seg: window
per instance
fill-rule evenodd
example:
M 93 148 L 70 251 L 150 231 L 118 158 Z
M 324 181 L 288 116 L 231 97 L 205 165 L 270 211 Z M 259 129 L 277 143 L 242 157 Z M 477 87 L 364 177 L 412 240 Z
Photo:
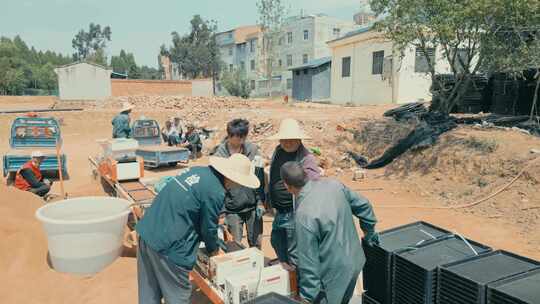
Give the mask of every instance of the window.
M 295 73 L 296 76 L 299 76 L 300 74 L 300 70 L 296 70 Z
M 251 60 L 250 63 L 250 67 L 251 71 L 254 71 L 256 69 L 255 60 Z
M 278 45 L 280 46 L 283 45 L 284 39 L 284 37 L 279 37 L 278 41 Z
M 293 83 L 291 78 L 287 79 L 287 89 L 292 89 Z
M 308 30 L 304 30 L 303 34 L 304 36 L 304 40 L 309 40 L 309 32 Z
M 250 52 L 253 53 L 255 52 L 256 45 L 256 41 L 258 40 L 254 39 L 252 40 L 250 40 Z
M 250 86 L 251 90 L 255 90 L 255 84 L 256 86 L 255 81 L 256 80 L 251 80 L 250 82 Z
M 241 70 L 245 70 L 245 63 L 246 62 L 242 61 L 241 60 L 240 65 Z
M 292 44 L 293 42 L 293 34 L 292 32 L 288 32 L 287 35 L 287 40 L 288 44 Z
M 305 69 L 304 71 L 304 75 L 307 75 L 308 73 L 308 69 Z
M 218 83 L 217 86 L 217 90 L 220 91 L 222 90 L 222 86 L 221 83 Z
M 304 54 L 303 57 L 303 64 L 309 63 L 308 62 L 308 54 Z
M 287 55 L 287 66 L 289 67 L 293 65 L 293 62 L 292 55 Z
M 233 37 L 233 33 L 231 32 L 228 33 L 228 38 L 232 38 Z
M 231 47 L 233 46 L 229 47 L 229 56 L 232 56 L 233 54 L 233 47 Z
M 333 31 L 333 35 L 336 36 L 340 36 L 340 29 L 338 28 L 334 28 Z
M 342 78 L 350 77 L 351 73 L 351 57 L 346 57 L 342 58 Z
M 428 61 L 425 54 L 424 53 L 421 48 L 416 48 L 415 57 L 415 72 L 418 73 L 426 73 L 430 72 L 430 69 Z M 427 55 L 430 61 L 434 66 L 435 62 L 435 48 L 427 48 L 426 51 Z
M 381 75 L 383 72 L 384 55 L 384 51 L 379 51 L 377 52 L 373 52 L 373 57 L 372 74 L 375 75 Z
M 278 62 L 278 66 L 281 67 L 282 67 L 282 59 L 279 59 Z
M 229 64 L 229 71 L 232 72 L 233 72 L 234 68 L 233 64 Z

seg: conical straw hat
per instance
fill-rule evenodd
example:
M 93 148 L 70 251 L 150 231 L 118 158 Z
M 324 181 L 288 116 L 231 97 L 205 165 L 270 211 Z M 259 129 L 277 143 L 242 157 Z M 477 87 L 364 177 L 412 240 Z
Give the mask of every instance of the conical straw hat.
M 132 110 L 134 107 L 134 105 L 133 105 L 128 102 L 124 102 L 122 105 L 122 109 L 120 111 L 121 113 L 127 111 Z
M 286 119 L 281 122 L 279 132 L 276 134 L 267 138 L 270 140 L 293 139 L 298 139 L 303 140 L 312 139 L 308 135 L 304 133 L 299 124 L 297 120 L 291 119 Z
M 210 157 L 210 165 L 216 170 L 227 178 L 238 184 L 246 187 L 254 189 L 260 187 L 260 181 L 254 173 L 254 168 L 251 161 L 245 156 L 237 153 L 238 154 L 234 154 L 228 158 L 214 157 Z

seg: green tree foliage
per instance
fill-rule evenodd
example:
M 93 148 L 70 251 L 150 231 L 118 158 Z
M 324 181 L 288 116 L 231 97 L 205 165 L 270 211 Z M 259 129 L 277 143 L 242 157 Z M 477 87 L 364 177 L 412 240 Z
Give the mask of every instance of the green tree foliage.
M 484 67 L 487 71 L 496 72 L 504 72 L 512 74 L 517 78 L 524 77 L 523 72 L 530 70 L 535 70 L 536 85 L 532 103 L 531 116 L 538 115 L 538 98 L 540 87 L 540 1 L 520 0 L 505 1 L 503 0 L 496 0 L 498 10 L 494 11 L 492 17 L 495 21 L 496 27 L 492 30 L 493 34 L 486 37 L 482 44 L 482 51 L 490 56 L 485 56 Z
M 222 78 L 222 84 L 227 91 L 228 91 L 230 95 L 244 98 L 248 98 L 251 92 L 251 89 L 248 81 L 240 70 L 236 70 L 232 72 L 224 72 Z
M 220 63 L 219 51 L 215 37 L 217 26 L 215 22 L 207 21 L 197 14 L 191 19 L 191 31 L 189 34 L 182 36 L 176 32 L 172 32 L 172 45 L 168 50 L 162 45 L 160 52 L 161 55 L 169 55 L 172 62 L 178 63 L 181 72 L 190 78 L 202 78 L 215 77 L 219 71 Z
M 489 18 L 492 0 L 465 0 L 459 1 L 437 0 L 370 0 L 372 10 L 379 16 L 385 17 L 376 24 L 376 28 L 384 33 L 388 39 L 392 40 L 395 44 L 397 51 L 402 52 L 411 47 L 419 49 L 426 59 L 432 79 L 436 82 L 436 64 L 428 54 L 429 48 L 435 48 L 438 53 L 442 53 L 456 79 L 456 84 L 451 91 L 444 94 L 439 94 L 440 101 L 438 111 L 449 113 L 472 83 L 472 76 L 478 73 L 484 59 L 484 54 L 480 52 L 480 43 L 493 25 Z M 444 87 L 440 82 L 438 87 Z
M 57 78 L 54 72 L 55 67 L 71 63 L 72 59 L 68 56 L 49 51 L 37 51 L 34 47 L 29 48 L 27 44 L 18 36 L 11 39 L 4 37 L 0 37 L 0 94 L 14 95 L 18 95 L 22 94 L 26 91 L 33 90 L 35 91 L 44 90 L 50 91 L 55 89 L 57 85 Z
M 140 69 L 140 77 L 141 79 L 158 80 L 162 79 L 162 74 L 158 69 L 146 66 L 142 66 Z
M 266 79 L 272 79 L 274 72 L 274 66 L 278 59 L 279 55 L 278 43 L 280 39 L 283 39 L 282 27 L 286 16 L 286 10 L 281 0 L 259 0 L 257 3 L 257 7 L 259 15 L 259 22 L 262 32 L 262 41 L 260 49 L 260 57 L 259 68 L 261 72 Z M 267 81 L 268 85 L 268 91 L 271 92 L 272 81 Z
M 137 65 L 135 61 L 133 53 L 128 53 L 122 49 L 120 52 L 119 56 L 111 56 L 111 66 L 114 72 L 120 73 L 127 74 L 129 79 L 137 79 L 141 78 L 141 70 Z
M 90 23 L 88 31 L 81 29 L 73 39 L 72 42 L 72 46 L 76 51 L 73 55 L 73 59 L 77 61 L 88 61 L 103 65 L 107 65 L 107 59 L 105 53 L 107 42 L 111 41 L 111 29 L 108 25 L 102 28 L 99 24 Z

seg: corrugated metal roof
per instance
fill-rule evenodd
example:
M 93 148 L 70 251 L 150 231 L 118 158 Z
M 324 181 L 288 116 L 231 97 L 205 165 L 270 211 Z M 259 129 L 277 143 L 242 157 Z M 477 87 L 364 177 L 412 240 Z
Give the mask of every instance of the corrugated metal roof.
M 371 23 L 370 25 L 363 27 L 353 31 L 347 33 L 343 36 L 339 38 L 329 41 L 326 43 L 330 43 L 338 41 L 352 37 L 360 34 L 365 33 L 373 29 L 373 25 Z
M 295 70 L 304 69 L 315 68 L 328 63 L 331 62 L 332 58 L 330 57 L 325 57 L 321 58 L 312 60 L 307 63 L 300 66 L 295 67 L 288 69 L 292 71 Z

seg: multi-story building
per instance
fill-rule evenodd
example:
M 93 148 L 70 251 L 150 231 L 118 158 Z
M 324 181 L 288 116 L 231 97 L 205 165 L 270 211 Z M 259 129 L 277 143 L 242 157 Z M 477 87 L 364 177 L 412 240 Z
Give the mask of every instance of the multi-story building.
M 252 91 L 251 96 L 292 95 L 292 73 L 290 69 L 297 66 L 303 65 L 312 60 L 331 56 L 331 52 L 327 42 L 338 38 L 359 27 L 353 22 L 342 20 L 324 15 L 318 15 L 298 16 L 287 18 L 284 23 L 272 60 L 272 79 L 267 79 L 266 66 L 268 62 L 262 55 L 262 34 L 259 26 L 247 26 L 217 34 L 217 39 L 221 52 L 221 57 L 226 69 L 232 71 L 237 69 L 242 71 L 249 82 Z M 226 95 L 226 91 L 218 81 L 215 93 Z

